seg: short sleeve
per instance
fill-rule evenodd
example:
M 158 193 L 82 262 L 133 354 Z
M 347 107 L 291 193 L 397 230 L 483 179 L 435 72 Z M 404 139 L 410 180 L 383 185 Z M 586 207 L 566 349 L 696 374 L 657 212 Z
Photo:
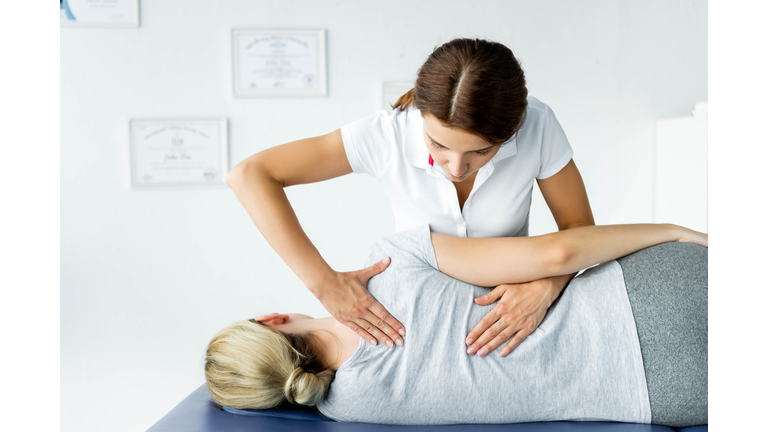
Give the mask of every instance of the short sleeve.
M 342 127 L 341 131 L 343 143 L 347 157 L 353 172 L 360 174 L 364 173 L 378 179 L 392 157 L 396 146 L 395 120 L 393 114 L 385 110 L 381 110 L 373 116 L 357 120 Z
M 537 179 L 545 179 L 557 173 L 566 166 L 573 156 L 573 151 L 562 128 L 550 107 L 546 106 L 542 123 L 543 127 L 541 148 L 540 167 Z
M 426 224 L 416 229 L 394 233 L 386 236 L 377 242 L 372 249 L 365 266 L 372 265 L 387 256 L 391 257 L 394 265 L 396 261 L 398 266 L 405 265 L 409 267 L 414 267 L 431 268 L 439 270 L 431 238 L 431 231 L 428 224 Z

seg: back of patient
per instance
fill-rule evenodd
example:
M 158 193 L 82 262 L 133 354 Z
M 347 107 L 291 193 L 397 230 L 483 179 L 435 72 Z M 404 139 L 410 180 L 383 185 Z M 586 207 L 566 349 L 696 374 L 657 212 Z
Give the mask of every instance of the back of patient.
M 563 420 L 597 420 L 650 423 L 651 413 L 638 338 L 620 267 L 615 260 L 592 268 L 573 280 L 550 309 L 540 327 L 507 357 L 501 358 L 496 350 L 483 358 L 467 355 L 464 340 L 467 334 L 493 307 L 475 305 L 473 299 L 489 290 L 459 281 L 439 272 L 427 225 L 417 230 L 394 234 L 378 242 L 373 248 L 367 262 L 371 264 L 387 256 L 393 258 L 389 268 L 369 281 L 368 289 L 408 330 L 404 347 L 391 349 L 381 345 L 371 346 L 361 341 L 357 352 L 338 371 L 326 398 L 318 407 L 322 413 L 336 420 L 388 424 L 429 424 L 506 423 Z

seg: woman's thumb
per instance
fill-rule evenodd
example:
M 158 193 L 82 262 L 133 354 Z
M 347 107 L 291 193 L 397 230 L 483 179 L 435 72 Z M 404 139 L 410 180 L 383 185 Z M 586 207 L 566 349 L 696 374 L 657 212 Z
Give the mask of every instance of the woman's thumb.
M 387 268 L 391 261 L 391 260 L 388 256 L 382 260 L 374 264 L 367 268 L 363 272 L 363 276 L 366 281 L 372 277 L 382 272 Z
M 488 293 L 482 296 L 478 297 L 474 299 L 475 303 L 481 306 L 485 306 L 493 303 L 499 299 L 502 296 L 503 292 L 500 285 Z

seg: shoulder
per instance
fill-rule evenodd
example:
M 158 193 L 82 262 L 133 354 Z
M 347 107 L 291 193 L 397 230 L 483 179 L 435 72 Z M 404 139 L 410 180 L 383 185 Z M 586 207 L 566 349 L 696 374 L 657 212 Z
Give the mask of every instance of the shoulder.
M 528 104 L 526 112 L 526 123 L 530 122 L 536 124 L 541 124 L 545 121 L 554 116 L 554 114 L 550 106 L 536 98 L 531 96 L 530 95 L 527 99 Z
M 402 129 L 417 118 L 421 118 L 420 111 L 412 106 L 409 106 L 406 110 L 394 109 L 381 109 L 374 114 L 373 118 L 382 124 L 385 124 L 394 129 Z
M 539 114 L 546 112 L 546 110 L 550 110 L 549 106 L 537 98 L 532 96 L 528 96 L 527 99 L 528 105 L 527 110 L 535 114 Z
M 369 256 L 367 265 L 371 265 L 387 256 L 392 258 L 392 265 L 399 261 L 399 264 L 407 264 L 409 266 L 416 264 L 420 267 L 436 267 L 436 259 L 432 245 L 429 225 L 426 224 L 416 229 L 407 231 L 397 232 L 386 236 L 375 243 Z
M 342 135 L 355 144 L 381 144 L 381 141 L 385 141 L 391 144 L 399 143 L 409 136 L 408 131 L 421 124 L 421 116 L 419 111 L 409 106 L 408 110 L 402 111 L 399 109 L 381 109 L 371 116 L 359 119 L 341 127 Z
M 519 137 L 530 140 L 535 140 L 539 139 L 546 133 L 559 125 L 554 113 L 550 106 L 534 97 L 530 96 L 527 99 L 528 105 L 524 122 L 519 132 Z
M 393 129 L 393 125 L 396 124 L 396 115 L 394 112 L 382 109 L 369 116 L 361 118 L 350 123 L 343 127 L 342 130 L 346 129 L 361 135 L 364 134 L 387 134 Z

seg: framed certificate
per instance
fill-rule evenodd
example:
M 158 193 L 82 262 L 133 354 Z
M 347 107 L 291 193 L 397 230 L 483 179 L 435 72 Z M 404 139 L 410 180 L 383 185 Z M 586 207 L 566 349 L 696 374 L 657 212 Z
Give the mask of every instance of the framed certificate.
M 60 19 L 61 27 L 139 27 L 139 0 L 60 0 Z
M 228 154 L 227 119 L 129 119 L 130 183 L 132 188 L 179 186 L 224 185 L 224 178 L 228 171 Z
M 233 71 L 233 92 L 236 97 L 312 96 L 326 96 L 326 70 L 325 29 L 234 29 L 232 33 Z
M 414 87 L 414 83 L 410 81 L 384 81 L 382 84 L 382 93 L 381 97 L 382 103 L 381 109 L 392 110 L 392 106 L 396 103 L 398 99 Z

